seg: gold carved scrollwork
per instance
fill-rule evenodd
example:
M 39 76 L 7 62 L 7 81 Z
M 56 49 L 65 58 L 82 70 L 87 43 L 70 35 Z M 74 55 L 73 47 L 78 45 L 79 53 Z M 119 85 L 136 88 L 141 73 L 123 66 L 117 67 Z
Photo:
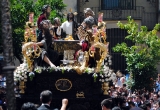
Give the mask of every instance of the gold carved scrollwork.
M 56 51 L 61 55 L 63 55 L 64 50 L 75 50 L 76 51 L 80 49 L 81 47 L 76 43 L 79 43 L 79 41 L 54 41 L 53 47 L 54 45 L 54 50 Z
M 72 82 L 70 80 L 66 79 L 58 79 L 55 84 L 57 90 L 62 91 L 69 91 L 72 87 Z
M 85 98 L 84 93 L 85 92 L 77 92 L 76 94 L 76 98 Z

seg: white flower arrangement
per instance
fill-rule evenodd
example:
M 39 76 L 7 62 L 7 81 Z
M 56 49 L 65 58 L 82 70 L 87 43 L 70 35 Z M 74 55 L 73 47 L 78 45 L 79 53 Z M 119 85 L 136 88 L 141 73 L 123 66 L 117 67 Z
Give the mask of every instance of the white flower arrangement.
M 23 62 L 25 63 L 20 64 L 20 66 L 18 66 L 14 72 L 14 81 L 16 82 L 21 81 L 25 81 L 26 83 L 27 79 L 28 67 L 27 63 Z
M 35 73 L 38 73 L 39 74 L 43 72 L 44 71 L 52 72 L 53 71 L 62 71 L 60 72 L 65 73 L 65 71 L 69 71 L 68 72 L 74 69 L 74 67 L 70 66 L 58 66 L 55 68 L 47 67 L 49 68 L 45 67 L 42 67 L 38 66 L 35 68 L 34 68 L 33 72 L 28 73 L 30 72 L 28 71 L 29 69 L 27 63 L 24 62 L 23 64 L 20 64 L 20 66 L 16 68 L 15 72 L 14 70 L 14 80 L 17 81 L 22 81 L 22 80 L 26 82 L 27 81 L 27 77 L 30 77 L 31 81 L 35 75 Z M 117 78 L 115 72 L 114 74 L 113 70 L 110 69 L 108 65 L 103 65 L 101 69 L 100 73 L 95 73 L 95 68 L 91 68 L 87 67 L 84 72 L 85 73 L 89 74 L 93 74 L 94 81 L 96 81 L 97 78 L 99 78 L 99 81 L 102 82 L 107 82 L 109 81 L 116 82 Z
M 116 82 L 117 78 L 115 73 L 112 71 L 114 70 L 112 70 L 106 65 L 104 65 L 101 70 L 101 71 L 99 75 L 100 76 L 99 81 L 103 83 L 103 82 L 107 82 L 112 81 L 113 83 Z M 97 75 L 97 77 L 98 77 L 98 76 Z

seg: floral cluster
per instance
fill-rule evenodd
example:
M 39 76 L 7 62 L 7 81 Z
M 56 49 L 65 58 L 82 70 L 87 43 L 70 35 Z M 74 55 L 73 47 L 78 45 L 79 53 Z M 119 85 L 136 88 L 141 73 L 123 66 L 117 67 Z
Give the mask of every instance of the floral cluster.
M 33 72 L 28 73 L 30 72 L 29 71 L 27 63 L 24 62 L 22 65 L 21 63 L 19 67 L 17 67 L 17 68 L 14 72 L 14 80 L 17 81 L 27 81 L 27 76 L 32 80 L 35 75 L 35 73 L 39 73 L 38 74 L 42 73 L 42 71 L 46 71 L 50 72 L 55 71 L 61 71 L 63 73 L 66 71 L 70 72 L 68 71 L 73 70 L 74 67 L 70 66 L 57 66 L 56 68 L 46 67 L 42 67 L 38 66 L 35 68 L 34 68 Z M 91 68 L 87 67 L 84 72 L 85 73 L 90 74 L 94 74 L 92 75 L 95 81 L 96 81 L 97 77 L 98 77 L 100 82 L 105 82 L 112 81 L 113 83 L 116 82 L 117 78 L 115 73 L 109 68 L 108 63 L 104 62 L 104 66 L 103 64 L 100 72 L 101 73 L 95 73 L 95 68 Z M 109 57 L 108 60 L 111 60 L 111 57 Z
M 116 83 L 117 79 L 116 75 L 113 70 L 111 70 L 108 66 L 104 65 L 102 69 L 102 73 L 101 71 L 100 76 L 101 78 L 98 80 L 101 82 L 105 82 L 112 81 L 114 85 Z
M 60 67 L 62 66 L 57 66 L 56 68 L 48 67 L 42 67 L 38 66 L 33 70 L 37 73 L 41 73 L 42 71 L 46 71 L 50 72 L 55 71 L 62 71 L 60 72 L 64 73 L 64 71 L 68 71 L 68 72 L 73 69 L 72 66 L 64 66 Z
M 20 63 L 20 67 L 19 65 L 14 72 L 14 80 L 15 82 L 22 81 L 22 80 L 26 82 L 27 80 L 28 67 L 27 63 L 22 63 L 21 65 Z
M 112 59 L 111 61 L 112 56 L 108 55 L 107 56 L 104 61 L 104 65 L 107 65 L 105 66 L 110 65 L 108 66 L 112 65 Z

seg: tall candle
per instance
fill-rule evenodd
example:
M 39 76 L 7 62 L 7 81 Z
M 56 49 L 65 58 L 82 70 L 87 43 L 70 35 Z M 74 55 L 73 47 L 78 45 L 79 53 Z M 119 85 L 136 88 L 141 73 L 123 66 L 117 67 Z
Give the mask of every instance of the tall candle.
M 103 13 L 99 13 L 98 22 L 102 22 L 103 20 Z
M 32 11 L 29 15 L 29 22 L 33 23 L 33 21 L 34 13 Z
M 94 34 L 98 33 L 97 32 L 97 26 L 93 26 L 95 27 L 92 27 L 93 33 Z

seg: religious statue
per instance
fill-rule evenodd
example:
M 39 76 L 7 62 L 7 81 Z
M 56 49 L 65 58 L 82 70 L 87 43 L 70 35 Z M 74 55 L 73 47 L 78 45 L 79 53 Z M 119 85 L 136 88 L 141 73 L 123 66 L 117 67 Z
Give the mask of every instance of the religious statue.
M 78 25 L 76 21 L 74 20 L 75 12 L 74 14 L 70 8 L 70 11 L 67 15 L 67 22 L 66 20 L 63 24 L 62 22 L 61 28 L 63 29 L 63 37 L 65 38 L 70 37 L 68 39 L 74 40 L 78 40 L 77 31 Z M 73 39 L 71 39 L 72 36 Z

